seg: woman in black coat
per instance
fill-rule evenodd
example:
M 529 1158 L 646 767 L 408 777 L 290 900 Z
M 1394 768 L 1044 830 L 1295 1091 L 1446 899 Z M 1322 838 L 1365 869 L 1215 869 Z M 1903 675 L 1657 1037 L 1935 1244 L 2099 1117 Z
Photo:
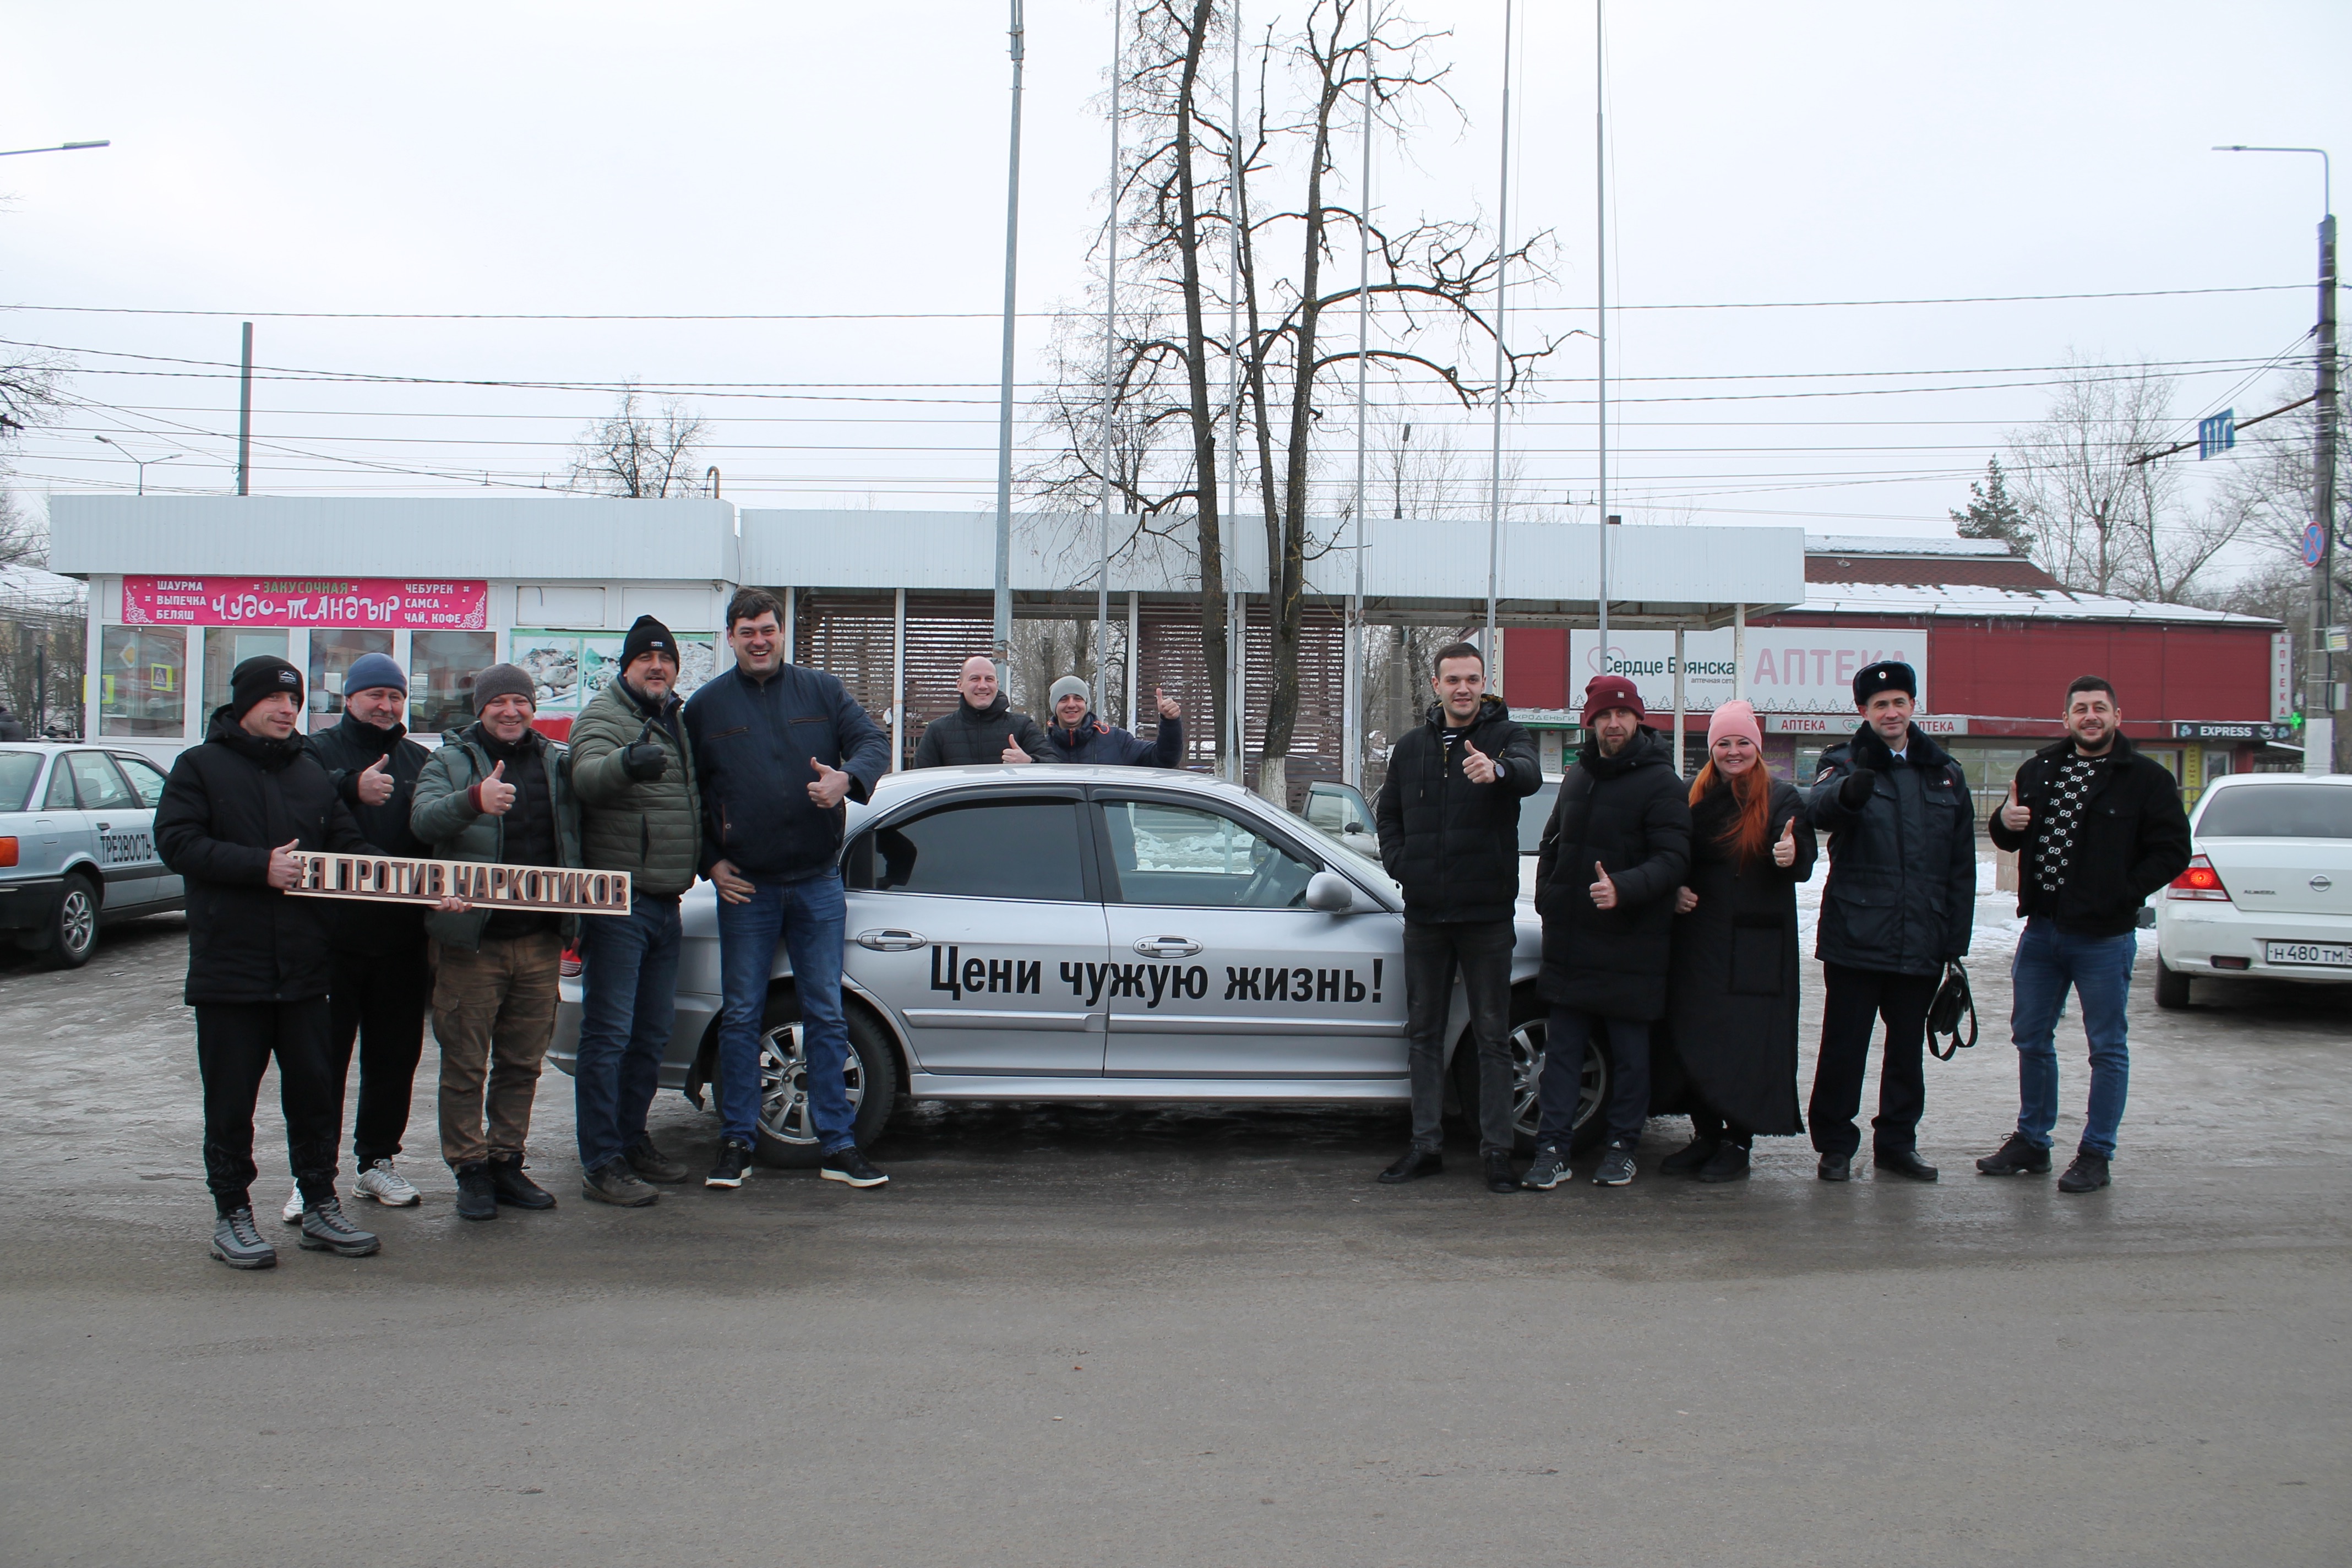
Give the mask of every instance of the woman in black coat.
M 1794 887 L 1811 876 L 1818 846 L 1799 791 L 1771 775 L 1760 754 L 1760 731 L 1749 703 L 1731 700 L 1717 710 L 1708 728 L 1709 759 L 1689 790 L 1693 822 L 1689 874 L 1676 894 L 1666 1039 L 1684 1077 L 1696 1136 L 1689 1145 L 1663 1163 L 1661 1171 L 1696 1173 L 1701 1181 L 1724 1183 L 1747 1173 L 1753 1136 L 1794 1134 L 1803 1131 L 1797 1097 L 1800 944 Z

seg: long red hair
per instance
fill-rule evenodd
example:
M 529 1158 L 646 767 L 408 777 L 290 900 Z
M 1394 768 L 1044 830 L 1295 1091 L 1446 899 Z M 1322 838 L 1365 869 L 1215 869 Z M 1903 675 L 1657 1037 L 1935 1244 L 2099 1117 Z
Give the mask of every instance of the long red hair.
M 1767 852 L 1771 836 L 1769 803 L 1772 781 L 1768 764 L 1760 755 L 1754 765 L 1736 774 L 1722 774 L 1710 758 L 1695 778 L 1687 798 L 1694 808 L 1719 784 L 1729 788 L 1738 808 L 1719 841 L 1730 847 L 1736 863 L 1742 868 L 1752 865 Z

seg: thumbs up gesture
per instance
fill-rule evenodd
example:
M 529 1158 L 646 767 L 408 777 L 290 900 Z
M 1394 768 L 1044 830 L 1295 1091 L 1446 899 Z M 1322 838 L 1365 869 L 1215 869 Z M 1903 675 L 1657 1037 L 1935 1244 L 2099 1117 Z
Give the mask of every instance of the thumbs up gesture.
M 1783 868 L 1793 866 L 1797 853 L 1793 834 L 1794 821 L 1793 816 L 1784 826 L 1782 833 L 1773 846 L 1772 856 L 1775 865 Z
M 388 757 L 379 757 L 354 780 L 355 792 L 361 803 L 371 806 L 381 805 L 389 800 L 394 790 L 394 782 L 388 771 Z
M 1178 700 L 1166 695 L 1163 689 L 1154 688 L 1157 710 L 1161 719 L 1175 719 L 1181 717 L 1181 710 Z
M 840 805 L 849 788 L 849 776 L 844 771 L 829 767 L 817 759 L 811 758 L 811 767 L 817 776 L 815 781 L 806 786 L 808 797 L 821 809 L 830 810 Z
M 271 888 L 281 890 L 292 889 L 301 879 L 302 865 L 294 856 L 299 843 L 299 838 L 270 850 L 266 876 L 268 883 Z
M 1594 862 L 1594 869 L 1596 879 L 1590 888 L 1590 894 L 1596 907 L 1602 910 L 1612 910 L 1618 906 L 1618 892 L 1613 881 L 1600 862 Z
M 1498 775 L 1497 766 L 1491 757 L 1478 751 L 1466 737 L 1464 741 L 1464 773 L 1473 783 L 1492 784 Z
M 2027 828 L 2032 819 L 2032 810 L 2021 803 L 2016 781 L 2013 777 L 2009 787 L 2007 801 L 2000 809 L 2000 816 L 2003 826 L 2012 832 L 2021 832 Z
M 480 807 L 483 812 L 495 816 L 504 816 L 511 806 L 518 793 L 516 786 L 503 780 L 503 761 L 495 764 L 491 773 L 478 785 Z
M 1008 731 L 1006 746 L 1001 755 L 1001 761 L 1008 764 L 1029 763 L 1034 759 L 1020 747 L 1014 735 Z

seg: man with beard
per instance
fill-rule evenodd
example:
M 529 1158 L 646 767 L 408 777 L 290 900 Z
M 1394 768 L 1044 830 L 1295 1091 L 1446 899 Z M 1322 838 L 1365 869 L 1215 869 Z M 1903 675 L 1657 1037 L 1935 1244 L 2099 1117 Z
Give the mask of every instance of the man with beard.
M 932 721 L 925 729 L 913 764 L 915 768 L 994 763 L 1025 763 L 1050 757 L 1045 734 L 1031 716 L 1010 710 L 1008 700 L 1000 690 L 995 665 L 986 655 L 976 655 L 963 663 L 957 683 L 960 699 L 957 710 Z
M 2053 1033 L 2069 988 L 2078 994 L 2090 1053 L 2090 1084 L 2085 1122 L 2076 1156 L 2056 1184 L 2063 1193 L 2088 1193 L 2107 1185 L 2129 1079 L 2126 1012 L 2141 905 L 2189 867 L 2193 845 L 2179 791 L 2168 769 L 2137 752 L 2120 732 L 2120 707 L 2105 678 L 2086 675 L 2074 680 L 2067 691 L 2066 737 L 2022 763 L 1989 826 L 1994 845 L 2019 854 L 2019 913 L 2027 922 L 2015 953 L 2012 1035 L 2019 1055 L 2021 1104 L 2016 1128 L 1998 1152 L 1976 1162 L 1979 1172 L 1993 1175 L 2047 1174 L 2058 1106 L 2059 1072 Z
M 1961 767 L 1911 722 L 1917 679 L 1908 663 L 1885 660 L 1864 668 L 1853 679 L 1853 697 L 1863 720 L 1852 741 L 1825 752 L 1809 807 L 1814 826 L 1828 834 L 1831 861 L 1817 931 L 1817 955 L 1824 964 L 1825 997 L 1821 1046 L 1807 1113 L 1822 1181 L 1848 1182 L 1860 1135 L 1854 1122 L 1871 1036 L 1879 1018 L 1885 1022 L 1878 1114 L 1873 1120 L 1874 1166 L 1916 1180 L 1934 1183 L 1938 1173 L 1916 1152 L 1916 1131 L 1924 1109 L 1923 1048 L 1927 1016 L 1945 965 L 1969 952 L 1976 882 L 1973 807 Z
M 1398 1184 L 1441 1173 L 1447 1020 L 1457 971 L 1467 1000 L 1479 1070 L 1478 1125 L 1485 1179 L 1492 1193 L 1516 1193 L 1521 1184 L 1511 1164 L 1513 1068 L 1508 1051 L 1509 990 L 1518 874 L 1518 816 L 1522 801 L 1541 785 L 1540 765 L 1533 741 L 1498 697 L 1486 693 L 1484 658 L 1474 645 L 1457 641 L 1434 655 L 1433 686 L 1437 697 L 1423 723 L 1400 736 L 1373 809 L 1383 866 L 1402 888 L 1405 900 L 1403 944 L 1412 1127 L 1409 1150 L 1379 1174 L 1381 1183 Z
M 1536 898 L 1544 922 L 1544 963 L 1538 991 L 1551 1005 L 1539 1095 L 1538 1146 L 1526 1182 L 1544 1190 L 1566 1177 L 1586 1048 L 1596 1039 L 1606 1041 L 1611 1080 L 1606 1147 L 1592 1180 L 1597 1186 L 1626 1186 L 1636 1174 L 1635 1152 L 1650 1106 L 1650 1037 L 1653 1024 L 1664 1014 L 1675 892 L 1687 868 L 1692 814 L 1666 742 L 1642 724 L 1645 712 L 1637 687 L 1622 676 L 1600 676 L 1588 684 L 1581 722 L 1588 735 L 1560 788 L 1540 844 Z
M 1045 757 L 1057 762 L 1153 766 L 1173 769 L 1182 765 L 1184 752 L 1180 704 L 1156 687 L 1154 694 L 1160 721 L 1153 742 L 1146 742 L 1125 730 L 1097 720 L 1088 707 L 1089 688 L 1085 680 L 1072 674 L 1055 681 L 1050 690 L 1055 723 L 1045 731 Z

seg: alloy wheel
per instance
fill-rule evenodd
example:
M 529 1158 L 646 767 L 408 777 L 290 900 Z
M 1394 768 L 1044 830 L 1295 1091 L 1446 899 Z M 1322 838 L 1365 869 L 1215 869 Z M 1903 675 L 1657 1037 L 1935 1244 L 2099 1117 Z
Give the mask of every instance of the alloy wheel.
M 796 1020 L 771 1027 L 761 1038 L 760 1053 L 761 1126 L 770 1136 L 793 1146 L 814 1147 L 819 1139 L 813 1122 L 807 1086 L 808 1067 L 802 1024 Z M 862 1060 L 854 1047 L 846 1050 L 844 1066 L 845 1087 L 853 1123 L 864 1099 L 865 1084 Z

